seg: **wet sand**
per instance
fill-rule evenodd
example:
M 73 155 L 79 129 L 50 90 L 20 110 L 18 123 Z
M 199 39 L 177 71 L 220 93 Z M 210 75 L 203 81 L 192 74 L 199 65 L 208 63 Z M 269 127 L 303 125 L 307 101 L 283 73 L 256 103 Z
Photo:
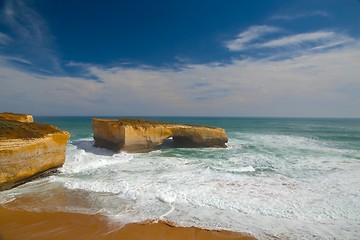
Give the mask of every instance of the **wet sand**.
M 30 212 L 23 210 L 16 210 L 8 209 L 0 205 L 0 240 L 12 240 L 29 239 L 39 240 L 46 239 L 59 240 L 82 239 L 86 240 L 99 239 L 113 240 L 117 239 L 126 240 L 158 240 L 162 239 L 177 240 L 236 240 L 251 240 L 255 238 L 245 234 L 227 231 L 215 231 L 206 230 L 193 227 L 177 227 L 165 222 L 128 224 L 121 228 L 113 223 L 111 225 L 105 217 L 98 215 L 90 215 L 74 213 L 56 212 Z

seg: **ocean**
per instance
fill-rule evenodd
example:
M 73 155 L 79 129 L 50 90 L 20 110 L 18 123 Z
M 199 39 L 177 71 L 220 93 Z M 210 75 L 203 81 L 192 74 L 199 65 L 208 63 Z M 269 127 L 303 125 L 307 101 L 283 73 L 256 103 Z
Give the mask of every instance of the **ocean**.
M 91 117 L 35 117 L 35 121 L 52 124 L 71 133 L 71 137 L 67 147 L 65 164 L 57 173 L 0 193 L 0 203 L 10 202 L 15 199 L 19 200 L 17 207 L 32 211 L 59 211 L 89 213 L 101 213 L 107 216 L 113 221 L 123 224 L 151 219 L 170 221 L 182 226 L 195 226 L 210 229 L 224 229 L 253 234 L 260 239 L 271 239 L 277 237 L 281 239 L 360 239 L 360 119 L 259 118 L 171 117 L 146 117 L 146 119 L 166 122 L 215 126 L 224 128 L 229 138 L 228 147 L 224 149 L 210 148 L 202 149 L 186 148 L 180 149 L 166 148 L 148 153 L 114 153 L 108 150 L 93 147 Z

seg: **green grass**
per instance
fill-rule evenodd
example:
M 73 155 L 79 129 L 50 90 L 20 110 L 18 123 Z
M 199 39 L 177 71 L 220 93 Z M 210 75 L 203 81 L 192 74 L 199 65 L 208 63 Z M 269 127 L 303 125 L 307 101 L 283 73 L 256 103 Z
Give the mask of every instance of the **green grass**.
M 30 123 L 26 123 L 8 120 L 4 119 L 5 118 L 0 117 L 0 139 L 12 139 L 21 138 L 25 139 L 30 138 L 39 138 L 49 133 L 54 133 L 59 131 L 58 129 L 53 126 L 48 124 Z

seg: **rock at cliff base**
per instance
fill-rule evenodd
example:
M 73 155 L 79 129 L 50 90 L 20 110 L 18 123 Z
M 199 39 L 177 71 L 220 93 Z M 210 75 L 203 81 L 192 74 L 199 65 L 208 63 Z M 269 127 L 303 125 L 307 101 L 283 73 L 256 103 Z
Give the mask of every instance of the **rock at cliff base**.
M 65 158 L 65 152 L 66 144 L 70 136 L 69 132 L 62 131 L 51 125 L 47 124 L 32 123 L 32 117 L 28 117 L 31 121 L 26 121 L 21 117 L 21 121 L 17 121 L 19 115 L 15 113 L 12 117 L 10 113 L 0 114 L 0 191 L 14 187 L 30 180 L 43 174 L 53 171 L 64 164 Z
M 228 139 L 224 129 L 215 127 L 190 125 L 156 122 L 139 119 L 125 119 L 115 120 L 92 118 L 92 125 L 94 134 L 95 146 L 110 149 L 115 151 L 140 152 L 148 152 L 154 150 L 159 149 L 164 142 L 169 138 L 173 138 L 173 146 L 178 147 L 191 147 L 195 148 L 212 147 L 225 148 Z

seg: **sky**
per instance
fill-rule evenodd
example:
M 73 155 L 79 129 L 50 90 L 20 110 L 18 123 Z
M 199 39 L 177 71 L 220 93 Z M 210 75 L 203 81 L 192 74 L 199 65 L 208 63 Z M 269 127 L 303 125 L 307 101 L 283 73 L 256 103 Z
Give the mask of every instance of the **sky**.
M 179 1 L 161 0 L 109 0 L 105 1 L 91 0 L 0 0 L 0 112 L 5 111 L 50 116 L 231 116 L 258 117 L 340 117 L 360 118 L 360 0 L 226 0 L 183 0 Z

